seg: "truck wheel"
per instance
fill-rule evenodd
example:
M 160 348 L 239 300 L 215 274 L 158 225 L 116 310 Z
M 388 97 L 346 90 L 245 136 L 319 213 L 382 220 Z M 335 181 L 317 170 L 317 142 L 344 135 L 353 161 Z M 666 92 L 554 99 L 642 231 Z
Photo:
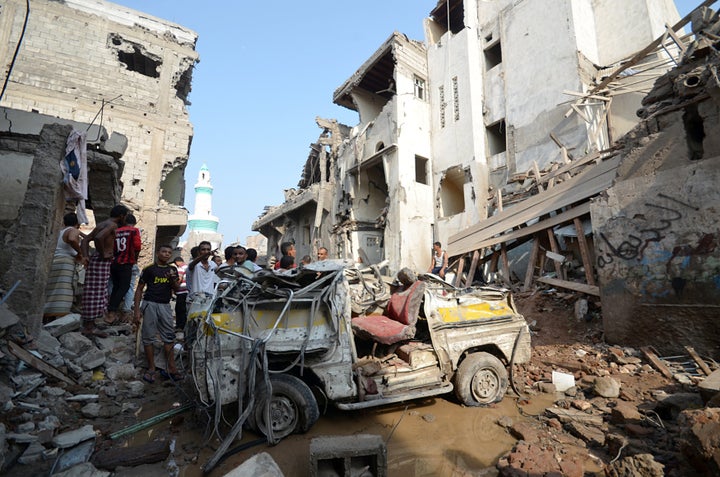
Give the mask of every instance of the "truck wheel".
M 267 389 L 264 383 L 260 384 L 256 397 L 255 408 L 248 418 L 248 424 L 252 429 L 256 429 L 267 436 L 266 412 L 266 404 L 269 398 L 270 423 L 274 439 L 278 440 L 294 433 L 305 433 L 312 427 L 319 417 L 319 410 L 314 395 L 308 386 L 300 379 L 291 375 L 280 374 L 271 376 L 272 396 L 268 397 Z
M 508 378 L 506 369 L 498 358 L 486 352 L 469 354 L 460 365 L 455 376 L 455 392 L 458 399 L 467 406 L 485 406 L 502 400 L 508 387 Z

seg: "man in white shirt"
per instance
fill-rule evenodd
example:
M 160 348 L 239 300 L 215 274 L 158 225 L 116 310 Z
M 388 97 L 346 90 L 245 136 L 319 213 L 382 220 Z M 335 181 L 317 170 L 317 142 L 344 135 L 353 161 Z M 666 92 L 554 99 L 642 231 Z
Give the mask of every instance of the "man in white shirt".
M 213 295 L 217 277 L 215 273 L 217 266 L 210 258 L 212 253 L 210 241 L 202 241 L 199 245 L 199 249 L 198 256 L 191 261 L 188 265 L 189 289 L 192 295 L 201 293 Z

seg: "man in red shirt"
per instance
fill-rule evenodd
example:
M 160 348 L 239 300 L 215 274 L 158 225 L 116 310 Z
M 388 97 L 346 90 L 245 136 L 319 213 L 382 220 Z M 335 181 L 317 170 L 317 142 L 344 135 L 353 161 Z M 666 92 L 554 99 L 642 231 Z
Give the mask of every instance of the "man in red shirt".
M 112 292 L 109 299 L 108 310 L 105 320 L 108 324 L 112 324 L 118 321 L 119 317 L 119 307 L 129 289 L 130 289 L 133 266 L 137 261 L 141 248 L 141 238 L 139 229 L 135 226 L 137 222 L 133 214 L 128 214 L 126 218 L 126 225 L 119 227 L 116 231 L 116 235 L 114 245 L 114 257 L 110 271 L 110 278 L 112 285 Z

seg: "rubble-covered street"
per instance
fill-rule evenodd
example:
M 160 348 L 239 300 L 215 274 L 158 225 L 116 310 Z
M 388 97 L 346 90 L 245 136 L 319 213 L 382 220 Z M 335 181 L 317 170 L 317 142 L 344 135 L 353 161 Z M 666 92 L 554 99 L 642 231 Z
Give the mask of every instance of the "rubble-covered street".
M 271 448 L 247 430 L 242 440 L 256 445 L 226 458 L 210 475 L 223 475 L 259 451 L 269 452 L 285 475 L 308 475 L 308 448 L 311 438 L 322 435 L 380 434 L 388 444 L 388 475 L 549 475 L 668 476 L 717 475 L 720 421 L 718 397 L 720 373 L 715 362 L 702 360 L 714 374 L 707 378 L 690 355 L 659 361 L 670 367 L 671 378 L 666 377 L 640 350 L 604 345 L 597 315 L 575 316 L 576 295 L 541 289 L 515 297 L 533 332 L 533 361 L 514 370 L 513 378 L 521 397 L 510 391 L 501 403 L 485 408 L 463 407 L 452 398 L 440 397 L 366 411 L 342 411 L 326 407 L 319 422 L 308 434 L 290 436 Z M 207 435 L 213 427 L 211 414 L 198 405 L 190 378 L 178 384 L 166 379 L 144 384 L 135 356 L 135 340 L 129 325 L 110 327 L 110 338 L 89 340 L 79 333 L 80 319 L 74 314 L 46 325 L 37 340 L 19 346 L 11 313 L 3 308 L 2 366 L 0 379 L 3 407 L 2 455 L 4 475 L 43 475 L 53 470 L 59 475 L 202 475 L 202 467 L 219 443 L 218 436 Z M 553 383 L 553 371 L 576 383 L 561 393 Z M 41 358 L 53 368 L 39 367 L 33 357 Z M 25 356 L 18 348 L 29 351 L 28 364 L 15 355 Z M 84 461 L 82 465 L 62 473 L 63 469 Z

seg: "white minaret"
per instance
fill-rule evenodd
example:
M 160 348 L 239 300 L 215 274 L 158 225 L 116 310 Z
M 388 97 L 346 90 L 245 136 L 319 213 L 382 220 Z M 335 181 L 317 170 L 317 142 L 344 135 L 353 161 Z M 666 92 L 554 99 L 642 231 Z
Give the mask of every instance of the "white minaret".
M 206 164 L 203 164 L 198 174 L 198 179 L 195 185 L 195 202 L 194 213 L 188 217 L 188 232 L 207 233 L 217 233 L 219 223 L 219 219 L 212 215 L 212 197 L 213 187 L 211 184 L 210 172 Z

